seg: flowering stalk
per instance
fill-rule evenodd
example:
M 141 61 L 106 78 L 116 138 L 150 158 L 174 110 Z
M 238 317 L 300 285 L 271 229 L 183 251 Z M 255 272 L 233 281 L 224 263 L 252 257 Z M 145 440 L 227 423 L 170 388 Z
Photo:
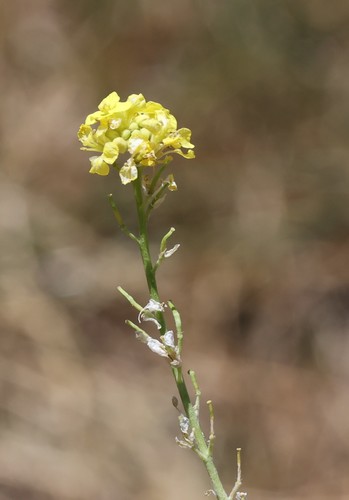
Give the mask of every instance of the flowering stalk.
M 147 281 L 150 297 L 157 302 L 160 303 L 160 299 L 156 279 L 156 271 L 153 266 L 149 248 L 148 229 L 148 219 L 145 213 L 141 182 L 140 181 L 141 177 L 139 175 L 134 184 L 134 190 L 137 209 L 139 228 L 139 246 Z M 184 380 L 181 366 L 177 367 L 173 365 L 172 370 L 183 405 L 186 413 L 189 411 L 190 399 Z M 163 312 L 159 311 L 156 315 L 161 327 L 159 332 L 163 334 L 167 331 Z
M 210 477 L 213 489 L 206 493 L 212 493 L 220 500 L 239 500 L 247 494 L 237 492 L 241 484 L 241 474 L 240 451 L 238 451 L 238 478 L 230 494 L 226 494 L 213 461 L 213 444 L 215 439 L 213 406 L 211 401 L 207 401 L 210 418 L 210 433 L 207 440 L 201 427 L 199 415 L 201 393 L 195 374 L 192 370 L 188 371 L 195 394 L 195 402 L 192 402 L 183 376 L 181 355 L 183 342 L 183 333 L 180 314 L 170 300 L 167 304 L 161 302 L 156 279 L 156 273 L 163 260 L 171 256 L 178 248 L 178 244 L 171 249 L 167 250 L 167 242 L 174 231 L 172 227 L 162 239 L 158 259 L 153 263 L 149 247 L 148 224 L 150 215 L 164 198 L 167 191 L 175 191 L 177 187 L 172 174 L 162 178 L 174 152 L 188 159 L 194 158 L 194 145 L 190 143 L 191 131 L 185 128 L 177 129 L 177 121 L 170 112 L 157 103 L 145 100 L 142 94 L 129 96 L 126 102 L 121 102 L 118 95 L 114 91 L 102 101 L 98 111 L 88 116 L 77 134 L 85 150 L 98 152 L 99 156 L 90 157 L 91 165 L 90 172 L 101 175 L 108 175 L 112 166 L 119 174 L 122 184 L 132 184 L 138 220 L 138 235 L 131 233 L 125 223 L 112 195 L 109 195 L 109 202 L 121 230 L 138 244 L 143 264 L 150 297 L 148 304 L 143 307 L 122 288 L 118 287 L 120 292 L 138 312 L 138 323 L 150 321 L 155 324 L 159 332 L 159 339 L 154 338 L 138 325 L 128 320 L 125 322 L 135 331 L 137 339 L 146 344 L 150 350 L 168 360 L 184 410 L 179 416 L 179 423 L 182 437 L 176 441 L 182 447 L 192 449 L 202 460 Z M 167 305 L 171 311 L 175 326 L 176 334 L 167 328 L 165 309 Z M 122 166 L 117 164 L 120 155 L 127 153 L 129 157 Z M 173 397 L 173 404 L 178 410 L 178 400 Z M 185 153 L 182 148 L 188 149 Z

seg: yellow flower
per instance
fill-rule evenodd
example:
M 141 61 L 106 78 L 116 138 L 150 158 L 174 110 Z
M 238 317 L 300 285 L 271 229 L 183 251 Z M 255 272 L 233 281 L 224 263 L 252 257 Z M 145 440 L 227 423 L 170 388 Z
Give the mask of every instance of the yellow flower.
M 187 149 L 195 148 L 194 147 L 194 145 L 190 143 L 191 135 L 191 131 L 186 128 L 182 128 L 178 130 L 170 133 L 167 137 L 163 139 L 163 143 L 167 146 L 170 146 L 176 149 L 183 147 Z
M 151 101 L 147 102 L 142 94 L 132 94 L 123 103 L 116 92 L 111 92 L 99 105 L 97 111 L 89 115 L 79 129 L 78 137 L 83 146 L 81 149 L 98 152 L 99 156 L 90 157 L 91 165 L 90 172 L 108 176 L 110 165 L 114 165 L 119 156 L 128 153 L 129 157 L 119 170 L 120 177 L 123 184 L 127 184 L 137 179 L 139 167 L 155 167 L 160 164 L 168 163 L 172 158 L 171 154 L 175 153 L 189 159 L 194 158 L 193 145 L 190 141 L 191 131 L 186 128 L 177 129 L 177 121 L 170 111 L 158 103 Z M 175 190 L 174 180 L 171 186 Z
M 78 133 L 78 137 L 81 143 L 85 146 L 80 149 L 87 150 L 98 151 L 103 149 L 98 143 L 96 136 L 91 126 L 84 124 L 82 124 L 79 129 Z
M 113 92 L 106 97 L 98 106 L 99 111 L 98 111 L 87 116 L 85 123 L 86 125 L 90 125 L 94 124 L 99 121 L 103 122 L 107 120 L 114 119 L 116 114 L 122 114 L 126 112 L 131 108 L 132 104 L 129 100 L 125 102 L 120 102 L 120 98 L 116 92 Z

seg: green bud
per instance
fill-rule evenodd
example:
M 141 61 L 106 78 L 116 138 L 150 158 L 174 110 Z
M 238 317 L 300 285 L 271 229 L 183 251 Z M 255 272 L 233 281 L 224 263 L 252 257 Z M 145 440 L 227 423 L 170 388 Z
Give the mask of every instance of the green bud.
M 125 129 L 125 131 L 124 129 L 121 135 L 123 139 L 127 141 L 131 135 L 131 131 L 129 129 Z

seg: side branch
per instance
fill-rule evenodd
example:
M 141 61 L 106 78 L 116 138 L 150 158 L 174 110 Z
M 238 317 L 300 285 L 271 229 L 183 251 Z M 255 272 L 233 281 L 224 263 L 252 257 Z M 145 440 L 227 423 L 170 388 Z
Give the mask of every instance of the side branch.
M 139 241 L 137 237 L 131 232 L 130 232 L 128 228 L 124 222 L 120 212 L 113 198 L 113 194 L 109 194 L 107 197 L 115 218 L 116 219 L 121 230 L 123 232 L 130 238 L 135 241 L 139 244 Z

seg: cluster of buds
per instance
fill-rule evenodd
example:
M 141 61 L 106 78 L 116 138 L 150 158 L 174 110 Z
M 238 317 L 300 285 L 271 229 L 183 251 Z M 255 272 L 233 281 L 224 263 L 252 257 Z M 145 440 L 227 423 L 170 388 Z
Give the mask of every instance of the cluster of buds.
M 147 102 L 142 94 L 132 94 L 123 103 L 116 92 L 111 92 L 99 105 L 97 111 L 87 116 L 85 123 L 80 126 L 78 137 L 83 145 L 81 149 L 98 152 L 100 155 L 90 157 L 91 167 L 89 172 L 101 175 L 109 175 L 110 166 L 115 165 L 119 171 L 122 184 L 127 184 L 138 178 L 138 167 L 154 167 L 159 164 L 166 164 L 172 159 L 171 154 L 176 153 L 188 159 L 194 158 L 194 145 L 190 142 L 191 132 L 188 128 L 177 128 L 177 121 L 170 111 L 158 103 L 151 101 Z M 122 153 L 129 156 L 122 166 L 117 165 L 116 161 Z M 187 152 L 183 152 L 182 148 L 186 148 Z

